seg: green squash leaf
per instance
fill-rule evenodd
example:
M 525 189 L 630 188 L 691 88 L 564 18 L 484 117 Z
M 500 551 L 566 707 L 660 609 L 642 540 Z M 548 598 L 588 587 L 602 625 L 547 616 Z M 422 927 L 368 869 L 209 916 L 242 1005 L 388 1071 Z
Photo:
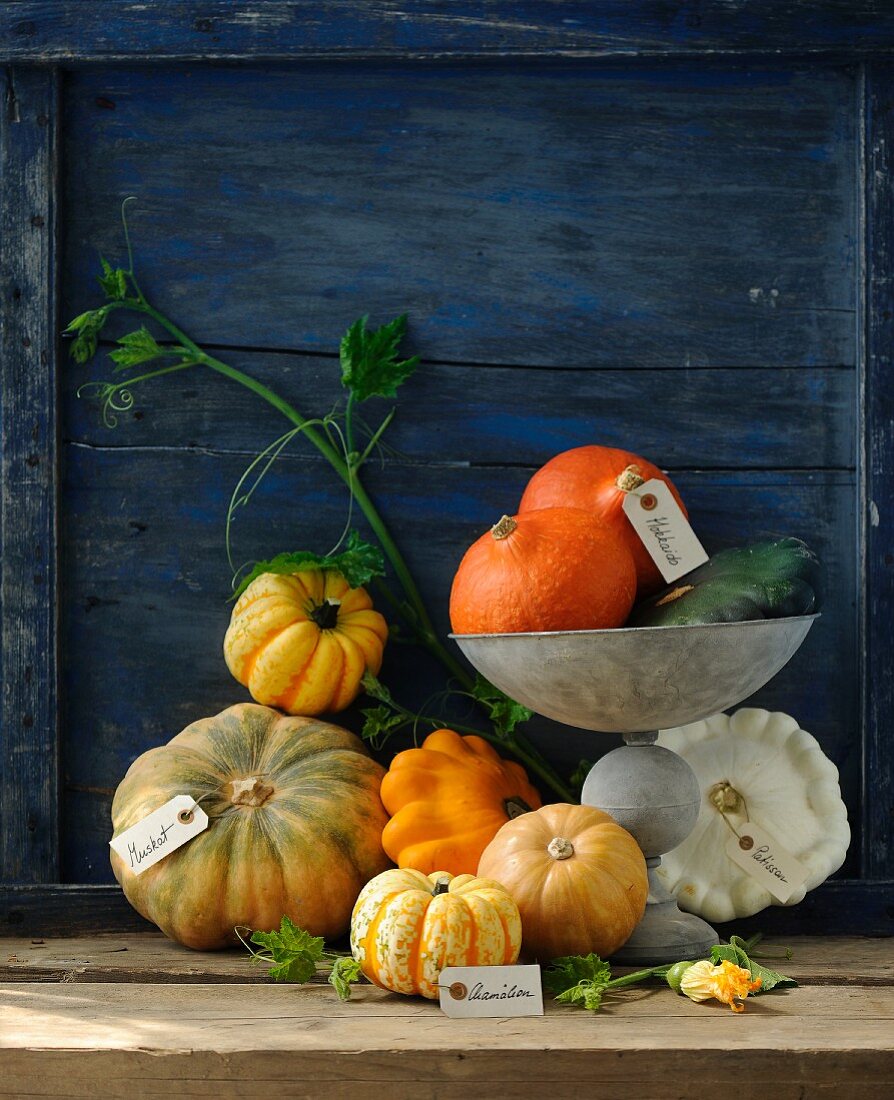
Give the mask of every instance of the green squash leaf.
M 373 396 L 395 397 L 398 386 L 413 374 L 419 362 L 418 355 L 404 360 L 398 360 L 398 348 L 407 330 L 407 316 L 404 314 L 375 330 L 367 330 L 368 317 L 364 316 L 355 321 L 343 336 L 340 347 L 340 357 L 342 370 L 341 383 L 350 390 L 356 402 L 362 402 Z
M 360 735 L 362 739 L 372 745 L 373 749 L 380 750 L 394 733 L 407 724 L 407 718 L 396 712 L 386 705 L 383 704 L 374 708 L 361 709 L 361 713 L 364 717 L 364 722 Z
M 548 992 L 553 994 L 557 1002 L 565 1004 L 579 1005 L 593 1012 L 598 1011 L 601 1006 L 603 993 L 611 980 L 611 969 L 609 964 L 600 958 L 597 954 L 592 953 L 585 956 L 566 956 L 555 959 L 543 973 L 543 983 Z
M 322 959 L 325 947 L 323 938 L 313 936 L 296 926 L 287 916 L 283 915 L 279 931 L 264 932 L 254 931 L 250 942 L 267 950 L 268 955 L 257 954 L 254 958 L 271 964 L 268 972 L 275 981 L 305 983 L 316 974 L 317 965 Z
M 109 357 L 114 361 L 118 368 L 126 368 L 138 365 L 158 358 L 165 353 L 150 332 L 142 325 L 138 330 L 124 335 L 118 339 L 118 347 L 109 353 Z
M 329 983 L 333 986 L 341 1001 L 347 1001 L 351 995 L 351 985 L 363 981 L 363 976 L 360 963 L 350 956 L 337 958 L 332 966 L 328 979 Z
M 113 269 L 106 259 L 101 257 L 103 274 L 98 277 L 98 281 L 107 298 L 114 301 L 122 301 L 127 295 L 127 273 L 121 268 Z
M 329 570 L 339 572 L 352 588 L 362 587 L 375 577 L 384 575 L 385 569 L 383 554 L 379 548 L 365 542 L 355 530 L 349 534 L 344 551 L 331 555 L 318 555 L 309 551 L 300 551 L 280 554 L 267 561 L 255 563 L 251 571 L 243 577 L 235 591 L 233 598 L 237 599 L 253 580 L 266 573 L 287 574 L 308 570 Z
M 517 726 L 533 717 L 533 711 L 512 699 L 478 673 L 471 693 L 473 698 L 485 708 L 498 734 L 505 738 L 509 738 Z
M 78 364 L 85 364 L 95 355 L 100 334 L 108 316 L 108 310 L 105 306 L 98 309 L 87 311 L 75 317 L 68 325 L 64 331 L 64 335 L 75 337 L 70 345 L 69 354 Z

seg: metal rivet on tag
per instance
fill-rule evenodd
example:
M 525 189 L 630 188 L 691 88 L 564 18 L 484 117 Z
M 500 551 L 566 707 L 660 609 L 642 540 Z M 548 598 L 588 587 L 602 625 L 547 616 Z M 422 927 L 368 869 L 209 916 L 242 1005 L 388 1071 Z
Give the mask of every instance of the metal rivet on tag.
M 747 851 L 753 848 L 754 842 L 752 837 L 746 835 L 739 838 L 739 847 L 744 850 Z
M 646 493 L 640 497 L 640 501 L 641 507 L 645 510 L 650 511 L 655 509 L 657 505 L 657 499 L 655 495 L 651 493 Z
M 466 985 L 461 982 L 455 982 L 450 985 L 449 990 L 450 996 L 455 1000 L 462 1000 L 466 998 L 468 991 Z
M 193 821 L 194 816 L 193 809 L 181 810 L 177 815 L 177 819 L 181 824 L 188 825 Z

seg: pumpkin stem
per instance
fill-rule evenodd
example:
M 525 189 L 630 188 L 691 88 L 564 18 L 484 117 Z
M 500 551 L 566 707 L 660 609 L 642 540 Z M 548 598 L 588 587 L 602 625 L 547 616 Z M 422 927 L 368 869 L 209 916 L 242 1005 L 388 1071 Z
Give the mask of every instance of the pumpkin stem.
M 550 856 L 556 860 L 562 860 L 567 859 L 574 855 L 574 845 L 566 838 L 557 836 L 552 839 L 547 846 L 547 850 Z
M 667 605 L 675 601 L 687 593 L 693 590 L 695 586 L 691 584 L 676 587 L 656 602 L 655 607 Z
M 512 820 L 526 813 L 531 812 L 531 807 L 520 798 L 516 796 L 503 800 L 503 806 L 508 818 Z
M 322 630 L 328 630 L 332 629 L 337 625 L 340 606 L 340 601 L 331 599 L 325 599 L 322 604 L 317 605 L 310 611 L 309 616 L 314 623 Z
M 274 791 L 274 787 L 258 776 L 241 779 L 233 779 L 230 784 L 230 802 L 235 806 L 244 806 L 256 808 L 263 805 Z
M 639 467 L 633 464 L 626 467 L 624 471 L 616 477 L 616 485 L 619 490 L 626 492 L 632 492 L 645 482 L 645 478 L 643 478 Z
M 491 533 L 495 540 L 503 540 L 513 533 L 517 527 L 517 523 L 511 516 L 505 515 L 491 529 Z
M 433 891 L 433 896 L 437 897 L 437 896 L 447 893 L 449 889 L 449 880 L 447 878 L 438 880 Z
M 744 798 L 728 781 L 724 780 L 714 785 L 708 793 L 708 798 L 712 805 L 722 814 L 733 812 L 740 812 L 744 806 Z

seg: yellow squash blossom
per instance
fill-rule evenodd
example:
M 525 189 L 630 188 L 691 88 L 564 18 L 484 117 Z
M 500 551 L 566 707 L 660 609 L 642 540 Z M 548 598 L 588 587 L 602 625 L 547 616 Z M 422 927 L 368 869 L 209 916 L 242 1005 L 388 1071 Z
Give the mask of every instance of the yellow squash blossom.
M 716 966 L 708 960 L 697 962 L 686 969 L 680 981 L 680 991 L 696 1003 L 712 998 L 729 1005 L 734 1012 L 743 1012 L 744 1005 L 736 1001 L 745 999 L 748 995 L 761 987 L 761 978 L 753 980 L 749 971 L 728 961 L 723 961 Z

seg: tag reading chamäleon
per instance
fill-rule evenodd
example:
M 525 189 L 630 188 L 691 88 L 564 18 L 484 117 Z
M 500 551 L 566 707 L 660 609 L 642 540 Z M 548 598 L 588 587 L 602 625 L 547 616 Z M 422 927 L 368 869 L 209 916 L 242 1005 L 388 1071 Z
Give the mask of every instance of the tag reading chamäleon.
M 162 806 L 110 841 L 110 846 L 121 858 L 134 874 L 138 875 L 190 840 L 208 827 L 209 818 L 190 795 L 176 795 Z
M 441 1009 L 450 1017 L 462 1018 L 537 1016 L 544 1015 L 540 967 L 536 965 L 512 965 L 506 966 L 449 967 L 442 970 L 438 980 Z
M 623 510 L 667 583 L 678 579 L 710 559 L 666 483 L 657 478 L 653 478 L 626 492 L 623 502 Z
M 801 863 L 763 830 L 751 822 L 747 822 L 740 828 L 738 836 L 731 836 L 726 845 L 726 853 L 738 866 L 759 883 L 780 903 L 786 904 L 793 895 L 804 887 L 809 874 Z

